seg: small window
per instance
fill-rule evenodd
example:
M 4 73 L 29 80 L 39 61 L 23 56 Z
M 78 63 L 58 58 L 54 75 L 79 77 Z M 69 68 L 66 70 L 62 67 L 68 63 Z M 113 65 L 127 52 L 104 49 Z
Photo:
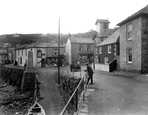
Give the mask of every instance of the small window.
M 99 47 L 99 54 L 102 54 L 102 47 Z
M 20 57 L 20 64 L 22 64 L 22 57 Z
M 132 63 L 132 48 L 127 48 L 127 63 Z
M 90 46 L 91 45 L 87 45 L 87 51 L 91 51 Z
M 108 53 L 111 53 L 111 45 L 108 45 Z
M 79 51 L 82 51 L 82 45 L 79 45 Z
M 105 57 L 104 60 L 105 64 L 108 64 L 108 57 Z
M 59 49 L 55 48 L 53 50 L 53 56 L 58 56 L 58 50 Z
M 132 24 L 128 24 L 127 27 L 127 40 L 132 40 Z

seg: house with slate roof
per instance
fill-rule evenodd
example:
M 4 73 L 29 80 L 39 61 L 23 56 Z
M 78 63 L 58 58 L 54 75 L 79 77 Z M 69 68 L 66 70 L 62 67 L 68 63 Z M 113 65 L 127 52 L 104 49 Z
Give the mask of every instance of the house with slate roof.
M 111 29 L 109 27 L 109 22 L 110 24 L 109 20 L 103 19 L 97 19 L 95 23 L 96 27 L 97 34 L 92 38 L 94 42 L 95 48 L 94 55 L 96 55 L 98 54 L 97 44 L 98 45 L 111 35 L 113 34 L 111 33 L 113 33 L 119 28 L 115 28 Z M 95 59 L 94 64 L 93 66 L 95 70 L 95 63 L 99 63 L 95 60 L 98 60 L 99 59 L 95 56 L 95 57 L 94 61 Z
M 66 46 L 66 60 L 67 64 L 70 64 L 78 62 L 83 63 L 89 62 L 91 63 L 93 62 L 94 54 L 94 43 L 92 39 L 90 38 L 86 38 L 74 37 L 70 37 L 72 38 L 68 38 Z
M 147 6 L 143 8 L 137 12 L 125 19 L 116 25 L 120 26 L 120 70 L 137 72 L 142 73 L 147 73 L 148 71 L 148 4 Z
M 110 70 L 110 64 L 114 61 L 116 61 L 115 63 L 115 67 L 117 65 L 116 60 L 117 60 L 117 55 L 118 57 L 120 53 L 119 52 L 119 38 L 120 38 L 119 34 L 119 30 L 116 30 L 112 35 L 107 38 L 102 42 L 96 46 L 97 48 L 97 54 L 95 56 L 95 60 L 96 58 L 95 63 L 96 61 L 95 66 L 95 70 L 111 71 Z M 113 68 L 116 69 L 116 67 Z
M 45 43 L 37 42 L 38 43 L 27 44 L 20 46 L 16 48 L 16 61 L 18 62 L 18 66 L 24 66 L 25 62 L 27 65 L 28 61 L 28 53 L 30 50 L 33 54 L 33 67 L 42 67 L 46 65 L 44 64 L 51 65 L 49 64 L 53 64 L 55 63 L 57 58 L 58 58 L 58 43 L 47 43 L 49 42 Z M 60 45 L 60 56 L 61 60 L 65 60 L 64 53 L 65 55 L 65 47 L 64 45 Z

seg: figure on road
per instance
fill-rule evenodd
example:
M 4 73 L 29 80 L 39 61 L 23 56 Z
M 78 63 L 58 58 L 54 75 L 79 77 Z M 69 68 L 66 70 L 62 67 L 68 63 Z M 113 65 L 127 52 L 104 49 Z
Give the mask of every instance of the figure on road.
M 93 77 L 94 71 L 93 70 L 89 65 L 89 63 L 86 64 L 87 68 L 85 71 L 87 72 L 89 77 L 88 78 L 87 85 L 91 79 L 91 83 L 89 84 L 93 84 Z

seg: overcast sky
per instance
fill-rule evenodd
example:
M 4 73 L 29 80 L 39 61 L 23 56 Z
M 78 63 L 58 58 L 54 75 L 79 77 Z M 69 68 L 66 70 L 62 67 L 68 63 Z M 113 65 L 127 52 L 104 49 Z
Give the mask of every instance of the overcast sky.
M 92 29 L 96 30 L 95 22 L 97 18 L 100 19 L 108 19 L 110 22 L 110 28 L 114 28 L 116 25 L 118 23 L 147 5 L 148 5 L 148 0 L 0 0 L 0 34 L 24 33 L 58 33 L 58 20 L 60 16 L 61 22 L 61 33 L 77 33 L 86 32 Z

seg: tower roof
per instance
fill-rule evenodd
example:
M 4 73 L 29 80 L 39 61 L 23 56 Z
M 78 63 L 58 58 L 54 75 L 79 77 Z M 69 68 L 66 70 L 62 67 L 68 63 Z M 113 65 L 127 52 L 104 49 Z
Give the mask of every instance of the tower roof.
M 97 19 L 95 23 L 96 26 L 97 24 L 98 23 L 111 23 L 107 20 L 109 19 Z

